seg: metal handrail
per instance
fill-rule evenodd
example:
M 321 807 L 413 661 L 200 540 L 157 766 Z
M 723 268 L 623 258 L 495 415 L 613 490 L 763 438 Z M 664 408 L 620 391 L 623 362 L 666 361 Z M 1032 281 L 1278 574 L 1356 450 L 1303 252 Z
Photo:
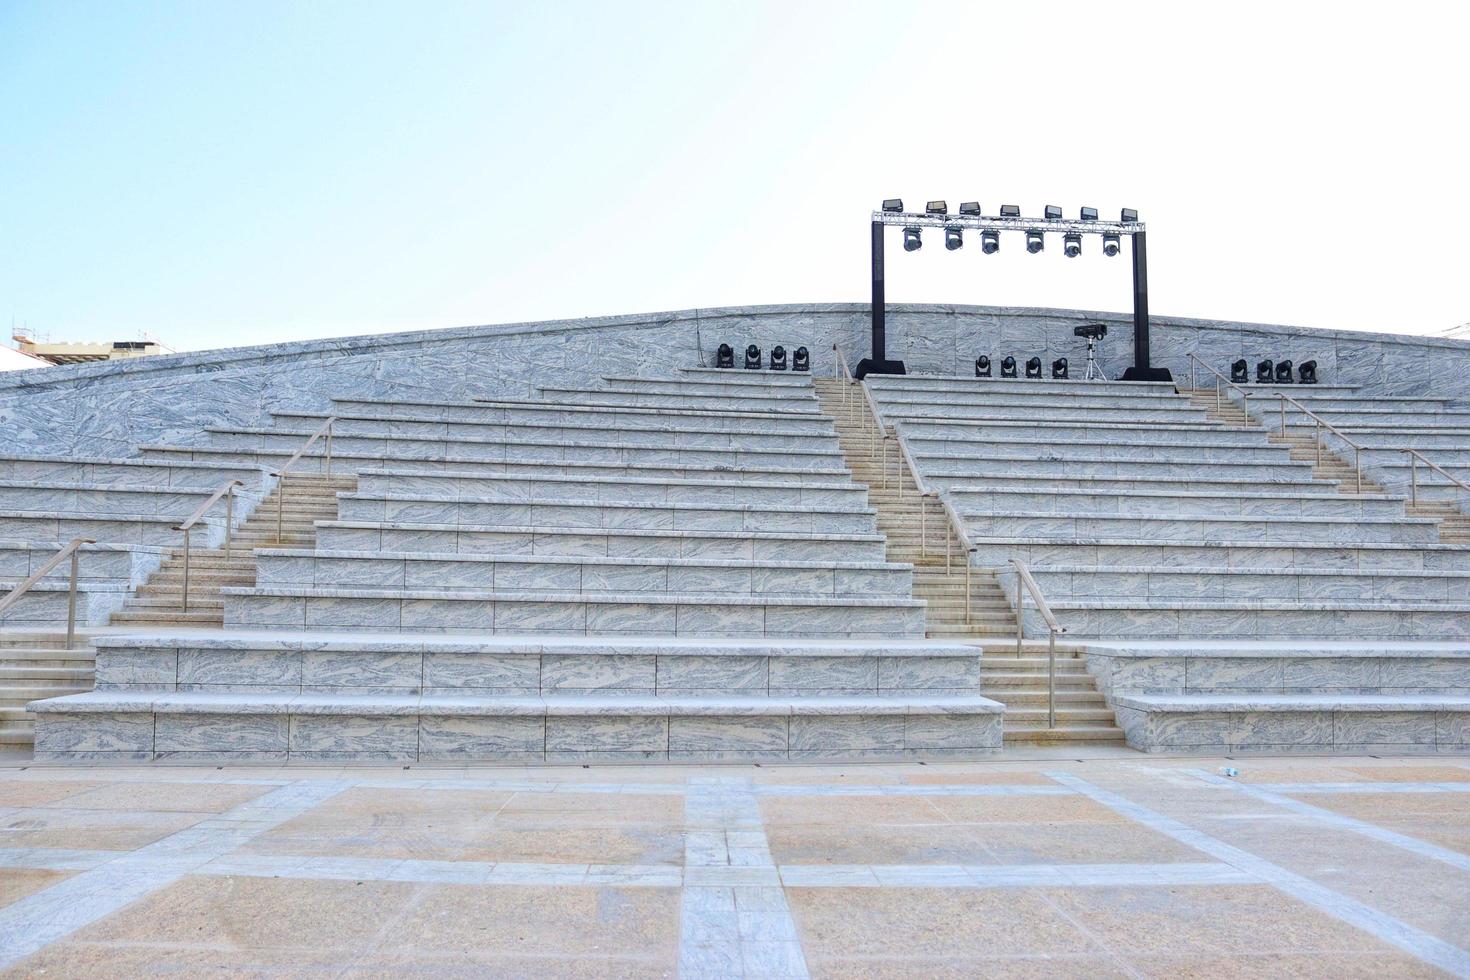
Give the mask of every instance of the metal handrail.
M 1417 490 L 1418 486 L 1417 473 L 1417 461 L 1422 461 L 1434 471 L 1439 473 L 1452 483 L 1470 492 L 1470 485 L 1452 475 L 1416 450 L 1407 448 L 1402 448 L 1398 450 L 1409 455 L 1411 463 L 1411 505 L 1417 505 Z
M 95 539 L 75 538 L 65 545 L 35 572 L 0 599 L 0 614 L 15 603 L 54 568 L 70 556 L 71 562 L 68 601 L 68 614 L 65 650 L 73 647 L 75 631 L 77 587 L 79 572 L 79 557 L 77 553 L 81 546 L 95 543 Z
M 965 571 L 965 623 L 972 622 L 972 557 L 976 549 L 968 534 L 962 518 L 945 492 L 931 489 L 923 479 L 907 444 L 907 440 L 899 425 L 895 424 L 893 438 L 897 445 L 901 460 L 900 475 L 904 464 L 908 467 L 914 482 L 916 491 L 921 498 L 932 499 L 938 504 L 947 521 L 949 533 L 945 535 L 946 553 L 946 575 L 953 576 L 953 541 L 958 540 L 964 553 Z M 921 525 L 921 556 L 927 556 L 927 508 L 921 503 L 920 507 Z M 900 493 L 902 493 L 902 482 L 900 478 Z
M 221 497 L 226 497 L 225 546 L 225 555 L 227 560 L 232 557 L 232 535 L 234 507 L 234 489 L 238 486 L 244 486 L 243 480 L 231 479 L 224 483 L 183 522 L 174 529 L 184 533 L 183 556 L 183 577 L 181 601 L 181 610 L 187 613 L 190 581 L 190 555 L 191 551 L 190 534 L 192 528 Z
M 1057 634 L 1067 632 L 1066 628 L 1060 625 L 1051 611 L 1038 584 L 1034 580 L 1028 567 L 1020 560 L 1011 557 L 1008 562 L 1015 567 L 1017 575 L 1016 596 L 1017 629 L 1016 656 L 1021 657 L 1024 629 L 1023 604 L 1025 591 L 1029 591 L 1048 628 L 1048 728 L 1055 728 L 1055 667 L 1056 657 L 1055 644 Z
M 276 488 L 277 500 L 277 545 L 283 541 L 283 513 L 286 479 L 289 470 L 317 440 L 325 435 L 324 475 L 330 478 L 332 458 L 332 426 L 337 420 L 337 416 L 329 416 L 325 421 L 286 462 L 280 469 L 270 474 L 278 478 L 278 484 Z
M 1321 433 L 1324 428 L 1336 435 L 1354 450 L 1355 458 L 1356 492 L 1361 494 L 1363 481 L 1361 463 L 1361 448 L 1340 430 L 1294 399 L 1282 392 L 1249 392 L 1231 380 L 1193 353 L 1188 353 L 1191 375 L 1191 391 L 1195 388 L 1195 364 L 1201 366 L 1217 377 L 1216 390 L 1216 411 L 1222 407 L 1222 381 L 1231 388 L 1240 393 L 1243 402 L 1249 400 L 1255 393 L 1281 399 L 1281 418 L 1279 430 L 1281 435 L 1286 436 L 1286 404 L 1290 403 L 1314 421 L 1316 465 L 1320 467 L 1322 460 L 1322 444 Z

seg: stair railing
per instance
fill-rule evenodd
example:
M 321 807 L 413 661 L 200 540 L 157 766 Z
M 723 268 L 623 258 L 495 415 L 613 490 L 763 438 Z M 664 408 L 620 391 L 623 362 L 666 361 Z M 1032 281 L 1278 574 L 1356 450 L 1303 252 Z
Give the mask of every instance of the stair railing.
M 325 437 L 324 475 L 330 478 L 332 461 L 332 427 L 337 420 L 337 416 L 329 416 L 325 421 L 286 462 L 279 470 L 272 473 L 279 481 L 276 488 L 277 500 L 277 528 L 276 543 L 281 543 L 283 539 L 283 512 L 286 483 L 288 472 L 319 439 Z
M 1047 689 L 1048 729 L 1056 728 L 1055 713 L 1055 688 L 1056 636 L 1067 631 L 1056 619 L 1046 602 L 1042 591 L 1024 562 L 1013 558 L 1008 561 L 1015 567 L 1017 576 L 1016 591 L 1016 610 L 1017 620 L 1016 653 L 1017 658 L 1021 657 L 1024 632 L 1023 604 L 1025 592 L 1030 592 L 1036 606 L 1048 628 L 1048 685 Z
M 65 649 L 72 650 L 75 634 L 76 610 L 79 570 L 79 549 L 84 545 L 95 543 L 95 539 L 76 538 L 71 540 L 37 570 L 0 599 L 0 615 L 12 606 L 53 569 L 67 559 L 71 560 L 68 595 L 68 611 Z
M 1324 429 L 1336 435 L 1354 451 L 1356 482 L 1356 492 L 1361 494 L 1363 482 L 1361 463 L 1361 447 L 1340 430 L 1293 398 L 1281 392 L 1266 392 L 1265 397 L 1276 397 L 1281 400 L 1279 433 L 1284 437 L 1287 433 L 1287 404 L 1289 403 L 1314 421 L 1315 464 L 1320 468 L 1323 454 L 1322 433 Z M 1189 352 L 1191 379 L 1191 390 L 1195 385 L 1195 366 L 1199 365 L 1216 377 L 1216 409 L 1218 413 L 1223 403 L 1223 393 L 1222 382 L 1240 394 L 1243 402 L 1249 400 L 1255 393 L 1247 391 L 1194 354 Z
M 1452 483 L 1465 490 L 1470 492 L 1470 485 L 1447 472 L 1441 467 L 1414 449 L 1403 448 L 1398 450 L 1410 456 L 1411 476 L 1411 505 L 1418 505 L 1417 492 L 1418 487 L 1417 470 L 1417 463 L 1422 462 L 1434 471 L 1439 473 Z
M 924 480 L 908 446 L 906 438 L 900 429 L 894 425 L 894 437 L 900 456 L 900 475 L 904 466 L 908 467 L 917 492 L 921 499 L 920 507 L 921 525 L 921 556 L 927 556 L 927 508 L 922 501 L 932 499 L 938 504 L 947 521 L 945 540 L 946 548 L 946 576 L 953 576 L 953 542 L 958 540 L 964 554 L 965 596 L 965 623 L 972 622 L 972 579 L 973 555 L 977 546 L 971 541 L 963 520 L 954 507 L 947 494 L 930 488 Z M 903 485 L 900 480 L 900 494 Z
M 232 537 L 234 518 L 234 492 L 236 487 L 245 485 L 242 480 L 234 479 L 225 482 L 208 498 L 183 522 L 174 529 L 184 533 L 183 554 L 183 577 L 181 600 L 181 610 L 187 613 L 190 587 L 190 561 L 191 547 L 190 536 L 192 527 L 223 497 L 226 501 L 225 540 L 224 545 L 226 560 L 232 557 Z

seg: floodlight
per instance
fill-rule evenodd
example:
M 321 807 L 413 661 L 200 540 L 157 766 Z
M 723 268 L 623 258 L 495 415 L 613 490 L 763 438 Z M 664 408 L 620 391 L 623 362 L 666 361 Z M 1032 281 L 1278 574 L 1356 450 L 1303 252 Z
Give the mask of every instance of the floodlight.
M 1005 218 L 1019 218 L 1022 214 L 1018 205 L 1002 205 L 1000 209 L 1000 217 Z
M 979 355 L 975 361 L 975 377 L 991 377 L 992 369 L 990 356 L 985 355 Z
M 1080 255 L 1082 238 L 1080 234 L 1076 233 L 1068 233 L 1064 235 L 1064 254 L 1068 257 L 1076 257 Z
M 1082 207 L 1080 210 L 1080 220 L 1087 221 L 1094 221 L 1098 220 L 1098 209 L 1090 207 Z
M 981 206 L 979 202 L 962 202 L 959 208 L 960 215 L 977 216 L 981 216 Z
M 998 232 L 991 230 L 984 230 L 981 235 L 981 247 L 984 254 L 993 254 L 999 250 L 999 237 Z
M 921 239 L 920 228 L 916 227 L 906 227 L 904 230 L 903 246 L 905 251 L 913 252 L 919 250 L 922 244 Z
M 1121 210 L 1121 217 L 1120 219 L 1122 223 L 1136 223 L 1138 220 L 1138 212 L 1133 209 L 1125 208 Z
M 882 206 L 883 212 L 900 213 L 903 211 L 903 203 L 901 199 L 884 199 Z
M 926 213 L 933 215 L 947 215 L 947 202 L 941 200 L 936 201 L 928 201 L 926 204 Z
M 1061 220 L 1063 216 L 1062 207 L 1051 205 L 1045 205 L 1044 212 L 1046 220 Z
M 1040 253 L 1044 248 L 1044 237 L 1043 233 L 1033 230 L 1026 231 L 1026 247 L 1028 252 L 1032 254 Z
M 722 343 L 717 347 L 716 368 L 733 368 L 733 348 L 727 343 Z
M 1314 360 L 1303 361 L 1298 367 L 1299 381 L 1302 384 L 1317 384 L 1317 362 Z
M 1110 257 L 1116 256 L 1120 250 L 1120 237 L 1116 234 L 1106 232 L 1103 236 L 1103 255 Z
M 963 241 L 962 230 L 959 228 L 947 228 L 945 230 L 945 246 L 947 250 L 956 250 L 962 247 Z

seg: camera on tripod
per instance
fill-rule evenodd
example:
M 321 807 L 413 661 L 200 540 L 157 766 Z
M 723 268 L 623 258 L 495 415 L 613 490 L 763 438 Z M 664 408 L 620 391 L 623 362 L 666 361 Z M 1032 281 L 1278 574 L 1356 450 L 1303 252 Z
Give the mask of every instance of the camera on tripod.
M 1074 336 L 1085 338 L 1091 341 L 1096 341 L 1106 336 L 1107 332 L 1107 328 L 1106 324 L 1099 323 L 1095 324 L 1090 324 L 1074 327 Z

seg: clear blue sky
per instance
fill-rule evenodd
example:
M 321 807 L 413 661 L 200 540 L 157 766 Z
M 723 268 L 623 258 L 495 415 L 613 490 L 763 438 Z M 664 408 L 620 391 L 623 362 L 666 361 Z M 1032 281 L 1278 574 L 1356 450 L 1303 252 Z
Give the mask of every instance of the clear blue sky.
M 866 215 L 883 197 L 979 199 L 989 214 L 1002 203 L 1139 209 L 1148 223 L 1155 312 L 1429 333 L 1470 320 L 1470 245 L 1443 220 L 1466 221 L 1462 5 L 1292 5 L 668 2 L 88 2 L 0 0 L 0 315 L 58 339 L 127 339 L 146 329 L 179 349 L 378 331 L 732 304 L 867 299 Z M 918 255 L 890 252 L 890 299 L 1128 308 L 1126 257 L 1028 255 L 1012 240 L 994 258 L 929 242 Z M 1373 214 L 1420 226 L 1375 227 Z

